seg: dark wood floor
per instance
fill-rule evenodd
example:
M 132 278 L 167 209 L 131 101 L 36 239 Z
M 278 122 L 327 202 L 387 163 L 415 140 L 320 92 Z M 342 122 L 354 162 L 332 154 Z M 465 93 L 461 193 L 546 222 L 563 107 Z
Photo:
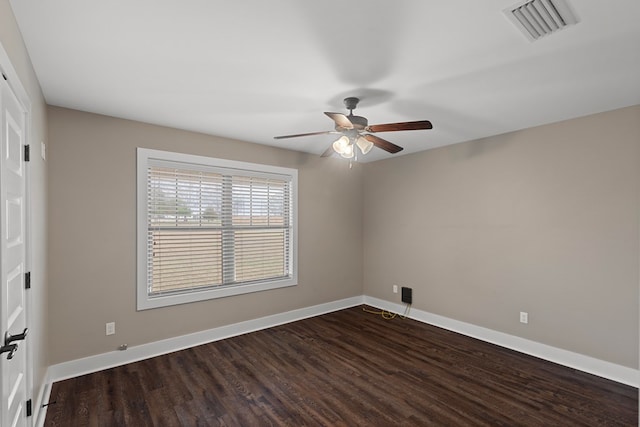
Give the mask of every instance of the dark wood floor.
M 204 345 L 116 368 L 55 383 L 50 398 L 58 402 L 48 408 L 45 426 L 447 426 L 598 426 L 636 426 L 638 421 L 638 389 L 630 387 L 407 319 L 385 320 L 357 307 Z

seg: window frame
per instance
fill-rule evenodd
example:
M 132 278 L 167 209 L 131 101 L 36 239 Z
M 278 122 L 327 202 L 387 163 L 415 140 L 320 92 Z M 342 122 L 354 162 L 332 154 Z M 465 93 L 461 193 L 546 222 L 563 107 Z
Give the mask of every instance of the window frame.
M 137 311 L 220 298 L 292 286 L 296 286 L 298 265 L 297 258 L 297 211 L 298 173 L 296 169 L 180 153 L 157 150 L 137 147 L 137 171 L 136 175 L 137 201 L 136 210 L 137 220 L 136 224 L 137 248 L 136 258 L 137 270 L 136 288 L 137 298 Z M 290 247 L 291 277 L 287 278 L 246 283 L 223 285 L 208 288 L 185 290 L 179 293 L 155 295 L 149 295 L 148 288 L 147 263 L 148 215 L 147 196 L 148 166 L 155 161 L 168 162 L 187 168 L 191 167 L 195 170 L 213 170 L 217 169 L 232 170 L 238 170 L 238 175 L 245 171 L 250 175 L 261 174 L 284 177 L 290 181 L 291 191 L 291 222 L 292 220 Z

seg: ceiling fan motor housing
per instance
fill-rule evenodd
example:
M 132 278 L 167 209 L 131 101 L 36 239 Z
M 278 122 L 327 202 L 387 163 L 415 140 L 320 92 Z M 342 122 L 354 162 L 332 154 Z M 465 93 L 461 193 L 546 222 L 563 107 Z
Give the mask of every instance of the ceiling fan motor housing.
M 352 123 L 354 128 L 358 130 L 364 130 L 368 125 L 368 121 L 365 117 L 352 115 L 347 116 L 347 117 L 351 123 Z

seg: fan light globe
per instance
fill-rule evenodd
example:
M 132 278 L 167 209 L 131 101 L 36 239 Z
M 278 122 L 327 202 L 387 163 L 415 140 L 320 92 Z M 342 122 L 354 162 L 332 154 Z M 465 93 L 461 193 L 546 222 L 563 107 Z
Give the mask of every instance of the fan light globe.
M 354 146 L 350 144 L 348 144 L 342 153 L 340 153 L 341 156 L 345 158 L 353 158 L 354 156 Z
M 372 148 L 374 144 L 362 136 L 358 137 L 358 138 L 356 143 L 363 155 L 366 155 Z
M 346 151 L 350 145 L 349 142 L 349 138 L 345 136 L 341 136 L 340 138 L 333 143 L 333 148 L 336 153 L 343 155 Z

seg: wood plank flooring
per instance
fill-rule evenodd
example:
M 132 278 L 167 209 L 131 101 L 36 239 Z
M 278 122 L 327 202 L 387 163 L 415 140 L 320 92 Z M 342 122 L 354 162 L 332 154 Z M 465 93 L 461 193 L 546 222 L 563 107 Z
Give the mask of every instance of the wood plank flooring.
M 56 383 L 52 386 L 51 401 L 58 400 L 48 408 L 45 426 L 420 426 L 635 426 L 638 421 L 638 389 L 607 380 L 408 319 L 386 320 L 355 307 L 344 310 L 232 338 Z

